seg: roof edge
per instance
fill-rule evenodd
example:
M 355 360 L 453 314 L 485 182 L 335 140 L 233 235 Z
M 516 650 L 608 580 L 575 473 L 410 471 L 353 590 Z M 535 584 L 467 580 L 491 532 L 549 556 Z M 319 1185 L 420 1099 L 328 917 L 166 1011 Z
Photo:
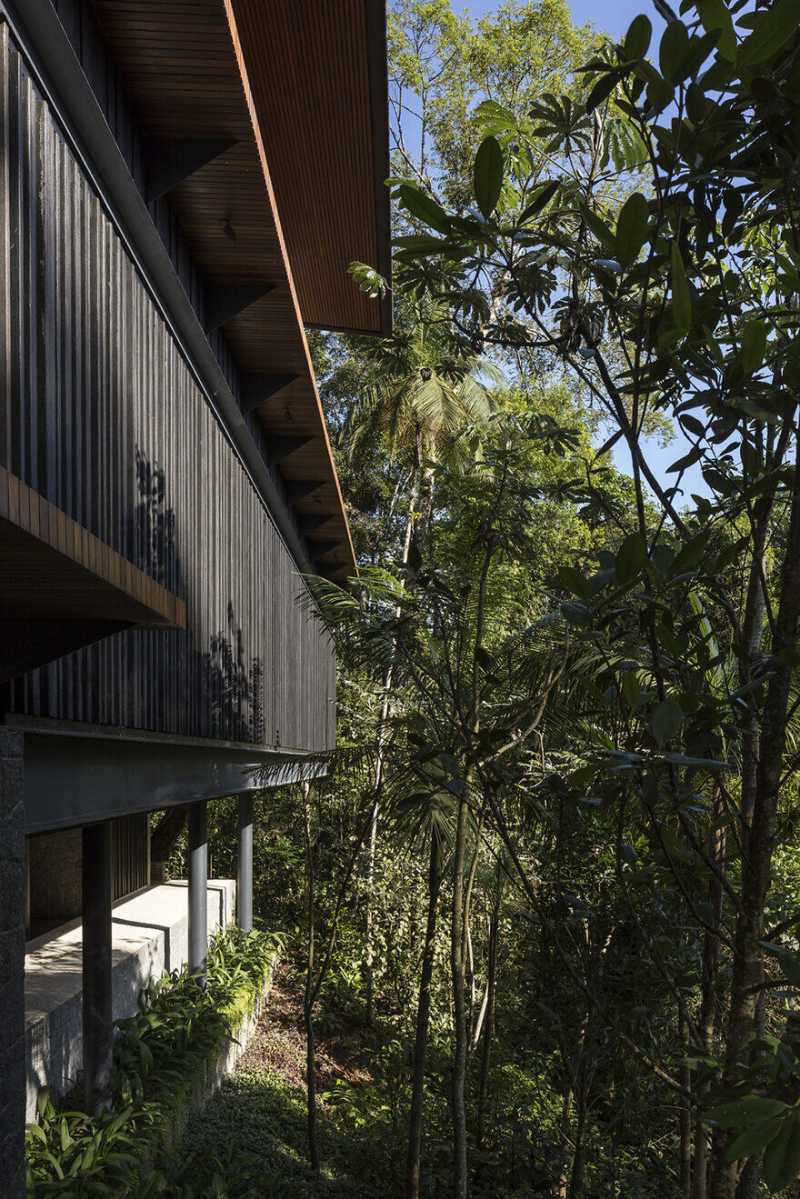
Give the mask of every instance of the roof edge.
M 315 373 L 306 335 L 269 168 L 263 135 L 261 130 L 233 5 L 233 0 L 223 0 L 233 47 L 257 148 L 263 176 L 287 282 L 320 422 L 325 449 L 337 495 L 341 517 L 346 534 L 346 542 L 353 574 L 357 573 L 356 557 L 340 483 L 333 456 L 326 419 L 318 391 Z

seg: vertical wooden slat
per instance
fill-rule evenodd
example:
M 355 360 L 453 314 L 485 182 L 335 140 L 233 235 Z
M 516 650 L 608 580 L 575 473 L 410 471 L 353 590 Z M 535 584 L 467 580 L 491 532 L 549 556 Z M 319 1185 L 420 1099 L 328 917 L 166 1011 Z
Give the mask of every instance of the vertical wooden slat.
M 323 749 L 332 743 L 333 650 L 315 622 L 297 608 L 301 586 L 296 565 L 219 424 L 102 205 L 69 149 L 51 113 L 27 80 L 20 57 L 0 26 L 0 462 L 92 533 L 187 600 L 189 624 L 184 632 L 129 631 L 62 659 L 14 684 L 13 703 L 18 712 L 179 734 L 222 737 L 298 749 Z M 0 507 L 18 513 L 20 494 L 0 478 Z M 64 521 L 56 530 L 67 553 L 78 551 Z M 119 128 L 128 120 L 123 103 L 110 102 Z M 198 281 L 187 259 L 185 284 L 196 293 Z M 136 138 L 131 128 L 125 144 L 135 162 Z M 112 562 L 97 561 L 97 570 L 117 570 Z M 103 85 L 110 97 L 115 85 L 110 75 Z M 222 338 L 217 339 L 224 362 L 229 364 Z

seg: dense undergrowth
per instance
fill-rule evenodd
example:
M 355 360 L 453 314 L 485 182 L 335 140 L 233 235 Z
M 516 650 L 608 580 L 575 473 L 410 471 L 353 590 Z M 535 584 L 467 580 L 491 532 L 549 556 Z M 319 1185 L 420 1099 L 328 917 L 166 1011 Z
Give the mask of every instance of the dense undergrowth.
M 75 1109 L 71 1102 L 56 1106 L 44 1091 L 39 1106 L 39 1118 L 27 1132 L 28 1193 L 35 1197 L 58 1196 L 68 1199 L 90 1199 L 108 1196 L 147 1199 L 151 1196 L 179 1194 L 166 1177 L 165 1166 L 171 1154 L 170 1138 L 185 1119 L 198 1075 L 222 1048 L 262 994 L 284 939 L 280 935 L 255 931 L 247 935 L 234 927 L 215 937 L 210 945 L 206 986 L 201 986 L 186 970 L 154 980 L 140 993 L 138 1013 L 117 1023 L 114 1050 L 111 1108 L 95 1116 Z

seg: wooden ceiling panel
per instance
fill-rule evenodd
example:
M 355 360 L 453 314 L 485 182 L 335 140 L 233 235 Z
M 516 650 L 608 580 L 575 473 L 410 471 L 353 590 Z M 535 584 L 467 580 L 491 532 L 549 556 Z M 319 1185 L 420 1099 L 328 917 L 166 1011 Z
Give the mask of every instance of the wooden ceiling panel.
M 382 0 L 188 0 L 92 0 L 100 32 L 121 75 L 144 136 L 171 141 L 183 139 L 233 139 L 236 143 L 178 184 L 168 197 L 198 268 L 212 288 L 270 284 L 270 292 L 223 323 L 225 337 L 242 374 L 295 376 L 294 382 L 255 407 L 267 434 L 312 436 L 315 441 L 281 460 L 280 471 L 287 482 L 326 481 L 312 496 L 290 498 L 298 514 L 326 515 L 325 542 L 340 538 L 342 569 L 354 570 L 352 546 L 302 323 L 367 332 L 389 332 L 390 309 L 360 293 L 346 270 L 353 259 L 369 262 L 388 274 L 388 195 L 383 187 L 388 153 L 386 122 L 385 6 Z
M 386 122 L 385 8 L 380 0 L 228 0 L 263 144 L 305 324 L 364 332 L 389 333 L 389 306 L 360 292 L 347 271 L 350 261 L 364 261 L 388 275 L 388 194 L 382 183 L 388 174 L 388 132 Z

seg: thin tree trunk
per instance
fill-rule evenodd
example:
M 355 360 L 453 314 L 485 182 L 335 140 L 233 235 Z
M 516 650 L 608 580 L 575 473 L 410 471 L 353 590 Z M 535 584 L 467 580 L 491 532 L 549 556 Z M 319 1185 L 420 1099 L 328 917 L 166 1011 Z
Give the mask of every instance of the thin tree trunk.
M 492 910 L 489 935 L 484 1037 L 482 1046 L 478 1090 L 477 1127 L 477 1143 L 480 1148 L 483 1144 L 485 1112 L 488 1089 L 492 1037 L 494 1032 L 496 985 L 496 975 L 500 909 L 501 903 L 501 890 L 499 886 L 497 898 Z M 477 1026 L 475 1036 L 476 1045 L 480 1034 L 480 1026 Z
M 452 1107 L 454 1159 L 453 1188 L 454 1199 L 466 1199 L 468 1191 L 465 1087 L 467 1046 L 465 994 L 464 909 L 464 878 L 467 820 L 467 798 L 461 797 L 458 806 L 454 855 L 454 873 L 451 920 L 451 966 L 453 997 L 454 1043 L 452 1082 Z
M 585 1149 L 585 1141 L 587 1098 L 582 1088 L 576 1093 L 575 1102 L 577 1115 L 576 1120 L 574 1150 L 568 1195 L 568 1199 L 582 1199 L 584 1191 L 585 1167 L 586 1162 Z
M 720 939 L 709 930 L 704 933 L 702 968 L 701 1001 L 698 1024 L 702 1052 L 710 1056 L 715 1049 L 717 989 L 720 955 Z M 691 1199 L 708 1199 L 709 1131 L 702 1118 L 702 1113 L 698 1113 L 695 1124 Z M 726 847 L 722 818 L 723 810 L 721 796 L 717 788 L 714 797 L 709 849 L 711 859 L 720 870 L 724 870 Z M 709 883 L 710 923 L 712 929 L 719 929 L 721 923 L 723 893 L 719 877 L 714 872 Z
M 304 993 L 303 1011 L 306 1040 L 307 1129 L 310 1164 L 315 1174 L 320 1176 L 320 1161 L 317 1128 L 315 1034 L 313 1019 L 314 978 L 316 938 L 315 915 L 315 870 L 309 783 L 302 783 L 305 845 L 306 879 L 306 916 L 307 962 Z
M 688 1097 L 680 1099 L 679 1118 L 679 1186 L 682 1199 L 691 1199 L 692 1149 L 691 1073 L 686 1058 L 688 1051 L 688 1032 L 685 1019 L 679 1016 L 679 1038 L 682 1056 L 679 1075 L 679 1080 Z
M 763 709 L 755 794 L 750 831 L 746 838 L 742 870 L 741 905 L 737 920 L 726 1050 L 725 1079 L 729 1085 L 738 1079 L 747 1044 L 755 1025 L 757 988 L 762 979 L 762 956 L 760 944 L 763 933 L 764 911 L 771 883 L 771 869 L 776 827 L 779 785 L 784 763 L 788 706 L 793 667 L 787 653 L 796 646 L 800 616 L 800 442 L 798 438 L 795 457 L 791 515 L 779 586 L 779 598 L 772 649 L 775 666 L 768 684 Z M 734 1199 L 738 1170 L 737 1163 L 727 1166 L 717 1159 L 712 1199 Z
M 386 746 L 386 730 L 390 713 L 390 697 L 394 672 L 394 661 L 391 661 L 386 671 L 383 682 L 383 700 L 379 719 L 374 792 L 375 796 L 369 835 L 367 869 L 367 887 L 365 921 L 365 941 L 364 972 L 366 996 L 366 1023 L 370 1028 L 374 1021 L 374 965 L 373 896 L 378 827 L 380 808 L 380 796 L 385 768 Z M 408 565 L 421 484 L 420 468 L 418 464 L 413 473 L 401 560 L 403 566 Z
M 432 831 L 431 839 L 428 879 L 428 905 L 426 931 L 421 968 L 416 1022 L 411 1101 L 410 1110 L 405 1195 L 406 1199 L 418 1199 L 420 1191 L 421 1157 L 424 1103 L 424 1085 L 431 997 L 431 989 L 434 966 L 436 926 L 441 879 L 441 848 L 437 838 Z
M 560 1124 L 562 1139 L 566 1143 L 568 1139 L 571 1119 L 571 1112 L 573 1091 L 571 1085 L 567 1085 L 563 1098 Z M 567 1174 L 565 1161 L 561 1169 L 559 1177 L 555 1185 L 555 1199 L 568 1199 L 569 1180 Z

